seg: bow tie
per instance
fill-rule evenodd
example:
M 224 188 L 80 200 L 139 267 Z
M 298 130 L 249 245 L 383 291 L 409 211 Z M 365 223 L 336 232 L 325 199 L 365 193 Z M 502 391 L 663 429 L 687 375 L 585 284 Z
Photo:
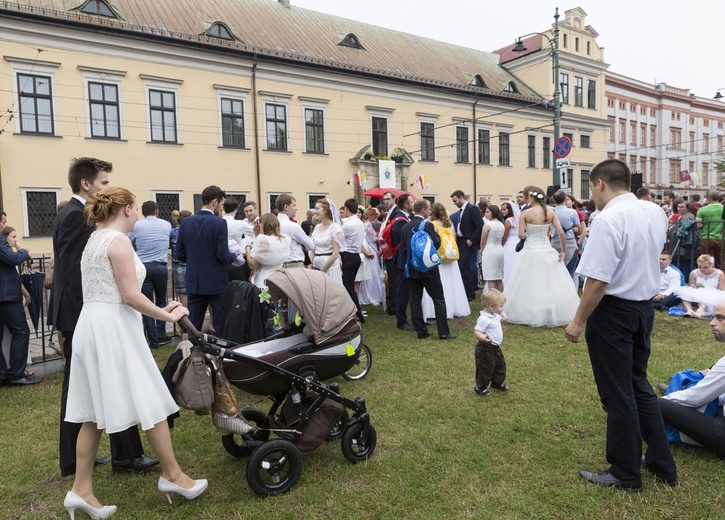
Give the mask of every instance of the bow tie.
M 662 269 L 661 272 L 661 274 L 666 274 L 668 270 L 666 269 Z

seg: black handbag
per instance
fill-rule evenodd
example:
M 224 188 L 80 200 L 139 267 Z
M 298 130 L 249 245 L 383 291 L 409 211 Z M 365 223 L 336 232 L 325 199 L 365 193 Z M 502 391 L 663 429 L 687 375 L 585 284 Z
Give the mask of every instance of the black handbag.
M 525 243 L 526 238 L 523 239 L 522 238 L 516 246 L 515 249 L 516 252 L 520 252 L 523 248 Z

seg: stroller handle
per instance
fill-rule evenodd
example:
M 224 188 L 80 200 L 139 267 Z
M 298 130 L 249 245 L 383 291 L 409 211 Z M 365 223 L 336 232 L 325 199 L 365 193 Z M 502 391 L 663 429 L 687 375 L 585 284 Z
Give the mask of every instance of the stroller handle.
M 185 316 L 178 321 L 179 325 L 185 329 L 188 332 L 190 341 L 195 345 L 201 347 L 202 351 L 206 353 L 209 353 L 213 351 L 213 348 L 207 342 L 204 336 L 204 334 L 198 331 L 188 318 L 189 317 Z

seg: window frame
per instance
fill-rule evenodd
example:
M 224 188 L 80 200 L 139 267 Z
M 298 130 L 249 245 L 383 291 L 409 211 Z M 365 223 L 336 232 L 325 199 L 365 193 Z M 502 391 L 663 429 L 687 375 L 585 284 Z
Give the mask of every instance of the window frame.
M 126 73 L 125 71 L 109 70 L 83 66 L 79 65 L 77 68 L 83 72 L 84 95 L 86 119 L 86 138 L 94 140 L 122 141 L 126 141 L 125 130 L 124 105 L 123 98 L 123 79 Z M 105 85 L 112 85 L 116 87 L 116 95 L 117 99 L 116 104 L 118 112 L 118 137 L 96 136 L 93 133 L 92 115 L 90 93 L 90 83 L 95 83 Z M 104 129 L 106 128 L 105 119 L 104 120 Z
M 419 119 L 420 139 L 420 145 L 419 160 L 422 162 L 436 162 L 435 134 L 436 128 L 436 122 L 431 120 Z M 428 129 L 424 129 L 422 125 L 430 125 Z
M 60 65 L 60 63 L 46 61 L 34 60 L 9 56 L 4 56 L 5 60 L 11 63 L 11 76 L 12 90 L 14 105 L 17 109 L 18 115 L 14 117 L 15 123 L 15 133 L 24 135 L 33 136 L 60 137 L 58 125 L 57 95 L 56 80 L 57 69 Z M 52 132 L 30 132 L 21 130 L 22 107 L 19 89 L 18 74 L 33 76 L 44 76 L 50 78 L 50 97 L 51 119 Z
M 560 83 L 561 104 L 569 104 L 569 74 L 565 72 L 560 72 L 559 85 Z
M 455 164 L 470 164 L 470 128 L 466 125 L 457 124 L 455 127 L 455 149 L 456 151 Z M 465 129 L 465 136 L 462 135 Z
M 498 135 L 499 153 L 498 162 L 498 166 L 511 166 L 511 153 L 510 132 L 499 131 Z
M 290 102 L 292 95 L 270 92 L 260 92 L 262 98 L 263 110 L 262 114 L 264 125 L 263 131 L 264 133 L 264 151 L 276 153 L 291 153 L 290 126 Z M 267 111 L 269 105 L 284 107 L 285 110 L 284 127 L 285 136 L 284 141 L 284 148 L 277 147 L 273 148 L 270 147 L 269 132 L 269 121 Z M 278 121 L 276 118 L 274 121 Z
M 584 102 L 583 93 L 583 77 L 579 76 L 575 76 L 574 93 L 574 105 L 578 107 L 583 107 L 583 100 Z
M 184 208 L 184 190 L 164 190 L 151 190 L 151 196 L 152 200 L 158 204 L 158 195 L 176 195 L 178 198 L 178 206 L 176 209 L 180 210 Z M 159 218 L 161 218 L 170 222 L 171 222 L 171 218 L 170 213 L 167 219 L 162 215 L 160 210 Z
M 580 143 L 579 147 L 583 149 L 591 149 L 591 135 L 589 134 L 580 133 Z
M 592 109 L 596 109 L 596 80 L 588 79 L 587 82 L 587 108 Z
M 249 89 L 219 85 L 215 84 L 217 100 L 218 120 L 218 130 L 219 134 L 218 147 L 226 149 L 249 150 L 249 138 L 247 125 L 248 119 L 247 115 L 248 105 L 248 97 Z M 229 146 L 224 144 L 224 123 L 223 100 L 238 101 L 242 103 L 242 115 L 237 117 L 241 117 L 243 126 L 242 136 L 243 146 Z
M 527 134 L 527 168 L 536 168 L 536 134 Z
M 478 146 L 477 157 L 478 164 L 487 165 L 492 165 L 491 154 L 491 127 L 485 128 L 477 128 L 478 132 L 477 139 Z M 482 132 L 487 132 L 489 136 L 485 137 L 480 136 Z
M 289 108 L 288 104 L 276 102 L 264 102 L 265 142 L 265 151 L 280 152 L 289 152 L 289 124 L 288 120 Z M 270 146 L 270 122 L 274 125 L 275 138 L 274 141 L 276 145 L 274 147 Z M 279 146 L 280 139 L 278 134 L 281 127 L 284 133 L 282 146 Z M 274 112 L 274 118 L 270 119 L 268 111 L 269 107 L 275 107 Z M 283 119 L 278 119 L 279 115 L 277 112 L 277 108 L 284 110 Z
M 182 144 L 181 125 L 179 103 L 179 87 L 183 82 L 183 80 L 179 80 L 150 76 L 142 74 L 140 76 L 144 81 L 145 101 L 147 109 L 147 144 L 178 145 Z M 174 118 L 175 141 L 163 140 L 157 140 L 153 138 L 153 127 L 154 127 L 152 114 L 151 95 L 152 91 L 162 93 L 169 93 L 173 95 L 174 106 L 173 110 Z M 171 113 L 171 110 L 166 109 L 162 113 Z M 161 100 L 163 101 L 163 94 Z M 164 135 L 166 133 L 164 128 Z
M 542 169 L 551 169 L 552 167 L 553 150 L 551 144 L 552 136 L 544 135 L 542 138 Z
M 20 187 L 22 213 L 23 217 L 23 238 L 49 237 L 52 236 L 52 224 L 55 218 L 55 213 L 50 220 L 50 231 L 47 235 L 41 234 L 30 234 L 30 223 L 29 206 L 27 198 L 29 193 L 55 193 L 55 207 L 60 202 L 62 194 L 62 188 L 48 188 L 26 187 Z
M 373 152 L 376 157 L 381 156 L 389 156 L 390 146 L 390 134 L 389 130 L 390 126 L 390 119 L 389 115 L 375 114 L 370 113 L 370 127 L 371 145 Z M 376 120 L 383 121 L 385 122 L 385 130 L 376 129 L 375 124 Z M 380 138 L 384 136 L 384 143 L 380 142 Z M 384 150 L 379 147 L 384 144 Z
M 329 197 L 327 193 L 322 194 L 320 193 L 306 193 L 307 203 L 309 206 L 307 210 L 316 208 L 315 207 L 316 201 L 322 198 L 324 198 Z M 313 196 L 314 198 L 314 203 L 313 200 Z

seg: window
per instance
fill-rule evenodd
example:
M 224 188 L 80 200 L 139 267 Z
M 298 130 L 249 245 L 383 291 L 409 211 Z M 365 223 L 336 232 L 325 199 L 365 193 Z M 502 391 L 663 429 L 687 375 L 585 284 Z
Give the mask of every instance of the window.
M 281 193 L 268 193 L 267 195 L 268 203 L 268 207 L 267 211 L 271 212 L 275 207 L 275 204 L 277 199 L 280 194 Z M 258 213 L 262 214 L 261 209 Z
M 689 152 L 695 152 L 695 132 L 689 132 L 689 147 L 688 145 Z
M 220 99 L 222 126 L 222 146 L 233 148 L 245 148 L 244 116 L 244 104 L 242 100 L 222 97 Z
M 17 73 L 17 79 L 20 119 L 20 133 L 29 133 L 54 135 L 54 126 L 51 77 L 45 76 Z
M 619 142 L 621 143 L 625 143 L 626 138 L 626 134 L 625 121 L 620 119 L 619 124 Z
M 204 34 L 206 36 L 229 40 L 233 41 L 235 38 L 230 30 L 224 23 L 220 22 L 214 22 Z
M 636 145 L 637 141 L 636 140 L 636 122 L 631 120 L 630 125 L 630 144 L 635 145 Z
M 656 145 L 656 126 L 651 124 L 650 129 L 650 147 L 655 147 Z
M 640 115 L 646 115 L 647 109 L 647 107 L 643 105 L 641 105 L 640 108 Z
M 723 152 L 723 136 L 717 136 L 717 153 L 722 154 Z
M 701 181 L 703 186 L 708 186 L 709 184 L 709 163 L 703 161 L 702 166 L 702 177 Z
M 324 111 L 321 109 L 305 108 L 305 125 L 306 147 L 306 153 L 325 154 L 324 137 Z
M 689 163 L 689 167 L 688 171 L 690 172 L 694 172 L 695 170 L 695 163 L 694 161 L 690 161 Z
M 581 135 L 580 138 L 580 147 L 583 148 L 591 148 L 591 137 L 588 135 Z
M 569 104 L 569 75 L 566 73 L 560 73 L 560 79 L 561 101 L 564 104 Z
M 267 150 L 288 151 L 287 138 L 287 121 L 286 117 L 287 107 L 283 105 L 268 103 L 265 106 L 266 126 Z M 272 204 L 270 207 L 274 207 Z
M 177 143 L 176 107 L 175 93 L 166 91 L 156 90 L 149 90 L 149 102 L 151 126 L 151 142 L 158 142 Z
M 349 33 L 340 41 L 338 45 L 341 46 L 348 47 L 360 50 L 365 50 L 361 44 L 359 40 L 353 33 Z
M 568 36 L 567 34 L 563 34 L 563 46 L 564 48 L 568 48 Z
M 308 209 L 314 209 L 317 201 L 322 198 L 326 198 L 328 194 L 324 194 L 314 193 L 312 194 L 307 194 Z
M 422 195 L 421 198 L 428 201 L 430 204 L 434 204 L 436 201 L 436 196 L 434 195 Z
M 575 106 L 579 107 L 583 107 L 583 78 L 575 76 Z
M 636 156 L 631 155 L 629 159 L 629 163 L 630 171 L 632 172 L 636 172 L 637 170 L 637 160 Z
M 624 100 L 620 100 L 619 103 L 619 109 L 621 110 L 625 110 L 626 106 L 626 102 Z
M 61 189 L 29 189 L 21 188 L 22 201 L 24 221 L 24 230 L 23 235 L 29 237 L 52 236 L 53 223 L 56 215 L 56 207 L 61 193 Z
M 420 161 L 435 161 L 435 127 L 434 123 L 428 122 L 420 122 Z
M 579 52 L 579 38 L 577 37 L 575 37 L 575 52 Z
M 499 166 L 510 166 L 510 154 L 509 133 L 499 132 Z
M 607 107 L 612 108 L 614 107 L 615 101 L 613 98 L 609 98 L 608 96 L 607 101 Z
M 469 163 L 469 148 L 468 127 L 456 127 L 456 163 Z
M 586 43 L 586 53 L 587 55 L 591 55 L 591 43 L 592 42 L 588 41 Z
M 650 176 L 650 182 L 655 182 L 656 176 L 656 158 L 655 160 L 654 158 L 649 160 L 650 162 L 649 174 Z
M 375 156 L 388 156 L 388 119 L 383 117 L 378 117 L 372 116 L 372 140 L 373 152 Z
M 171 222 L 171 215 L 174 210 L 181 210 L 181 192 L 156 192 L 152 194 L 158 206 L 159 212 L 159 218 L 166 220 Z
M 710 138 L 709 134 L 703 134 L 703 153 L 710 153 Z
M 646 124 L 641 122 L 640 127 L 640 146 L 646 146 L 646 137 L 647 136 L 646 129 Z
M 710 119 L 708 118 L 704 118 L 703 120 L 703 124 L 705 127 L 709 127 L 710 125 Z
M 681 160 L 677 159 L 669 159 L 670 170 L 669 181 L 671 183 L 680 182 Z
M 582 199 L 590 199 L 590 193 L 589 178 L 590 170 L 581 170 L 580 175 L 580 195 Z
M 487 88 L 487 86 L 485 82 L 480 74 L 476 74 L 473 78 L 470 84 L 474 86 L 482 87 Z
M 612 116 L 608 116 L 608 121 L 610 125 L 610 134 L 609 138 L 610 142 L 614 142 L 615 138 L 615 118 Z
M 575 142 L 574 139 L 574 134 L 565 132 L 564 133 L 563 131 L 562 136 L 567 138 L 572 144 L 573 147 Z
M 547 169 L 551 168 L 551 160 L 552 154 L 551 141 L 551 137 L 542 137 L 543 147 L 542 153 L 543 161 L 543 168 Z
M 536 168 L 536 155 L 535 151 L 536 145 L 536 137 L 533 135 L 528 135 L 527 138 L 528 147 L 527 152 L 528 161 L 527 162 L 527 166 L 531 168 Z
M 108 17 L 115 18 L 119 18 L 105 0 L 88 0 L 87 2 L 78 8 L 78 10 L 84 13 L 89 14 L 93 14 Z
M 630 112 L 635 113 L 636 111 L 636 107 L 637 107 L 636 103 L 630 102 Z
M 681 129 L 671 128 L 670 131 L 670 147 L 676 149 L 681 149 Z
M 695 118 L 694 116 L 690 116 L 689 119 L 689 123 L 690 125 L 694 125 L 695 123 Z
M 591 109 L 596 109 L 596 80 L 588 80 L 587 101 L 587 107 Z
M 491 164 L 491 155 L 490 134 L 490 130 L 486 129 L 478 129 L 478 160 L 479 164 Z
M 656 113 L 656 111 L 653 107 L 651 110 L 650 108 L 650 117 L 655 117 Z

